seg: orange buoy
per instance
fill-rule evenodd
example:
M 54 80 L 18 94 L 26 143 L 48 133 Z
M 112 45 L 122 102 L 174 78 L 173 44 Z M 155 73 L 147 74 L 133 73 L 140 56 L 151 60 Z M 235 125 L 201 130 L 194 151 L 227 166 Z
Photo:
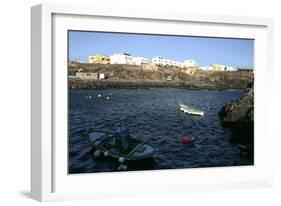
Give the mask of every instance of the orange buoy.
M 182 143 L 185 144 L 189 144 L 191 140 L 192 139 L 188 136 L 184 136 L 182 139 Z

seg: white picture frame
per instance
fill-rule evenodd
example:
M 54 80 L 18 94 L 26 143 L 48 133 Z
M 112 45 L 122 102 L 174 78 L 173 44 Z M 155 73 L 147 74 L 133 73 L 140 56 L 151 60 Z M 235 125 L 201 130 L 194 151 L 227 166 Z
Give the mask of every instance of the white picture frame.
M 31 48 L 32 52 L 31 69 L 32 77 L 31 92 L 32 96 L 31 103 L 32 112 L 31 119 L 32 126 L 31 133 L 31 197 L 40 201 L 46 201 L 103 197 L 144 194 L 197 191 L 203 191 L 217 189 L 230 189 L 254 187 L 267 187 L 273 185 L 273 135 L 270 129 L 268 114 L 271 103 L 268 91 L 272 89 L 271 79 L 274 75 L 273 64 L 273 20 L 268 18 L 209 15 L 171 12 L 170 13 L 132 10 L 116 10 L 109 8 L 96 8 L 84 6 L 77 6 L 50 4 L 41 4 L 31 8 Z M 199 36 L 250 38 L 256 39 L 255 49 L 255 166 L 188 169 L 111 173 L 68 175 L 66 165 L 66 125 L 67 100 L 66 83 L 67 75 L 65 69 L 67 64 L 66 53 L 67 43 L 65 33 L 69 29 L 126 32 L 168 34 L 181 34 Z M 173 31 L 166 28 L 167 27 L 174 27 Z M 185 29 L 193 27 L 193 31 Z M 266 141 L 261 139 L 266 136 Z

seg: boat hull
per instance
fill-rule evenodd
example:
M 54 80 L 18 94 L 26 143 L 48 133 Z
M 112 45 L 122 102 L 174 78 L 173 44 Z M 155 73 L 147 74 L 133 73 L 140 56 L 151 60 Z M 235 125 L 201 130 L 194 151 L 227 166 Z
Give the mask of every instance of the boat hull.
M 180 104 L 180 111 L 181 111 L 188 114 L 200 116 L 204 116 L 204 111 L 203 111 L 196 109 L 195 109 L 191 107 L 185 106 L 187 105 Z
M 152 159 L 156 156 L 156 152 L 155 148 L 151 145 L 143 142 L 134 138 L 130 137 L 129 137 L 125 140 L 129 142 L 129 145 L 135 145 L 125 151 L 118 148 L 118 146 L 112 146 L 112 142 L 115 142 L 114 138 L 119 138 L 114 135 L 114 134 L 99 132 L 93 132 L 89 134 L 89 140 L 94 143 L 93 144 L 92 149 L 92 153 L 97 150 L 101 150 L 99 151 L 103 153 L 107 152 L 107 157 L 111 157 L 117 159 L 121 157 L 125 160 L 128 161 L 135 161 L 148 159 Z

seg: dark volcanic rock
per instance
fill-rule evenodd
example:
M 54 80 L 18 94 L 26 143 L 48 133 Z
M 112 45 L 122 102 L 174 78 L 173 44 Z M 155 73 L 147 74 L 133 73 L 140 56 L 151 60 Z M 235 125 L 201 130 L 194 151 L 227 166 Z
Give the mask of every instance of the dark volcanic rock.
M 254 131 L 254 92 L 253 83 L 250 83 L 245 91 L 244 95 L 240 99 L 226 103 L 223 107 L 219 113 L 220 118 L 224 127 L 229 127 L 231 131 L 230 142 L 246 145 L 246 148 L 250 148 L 249 155 L 253 154 Z

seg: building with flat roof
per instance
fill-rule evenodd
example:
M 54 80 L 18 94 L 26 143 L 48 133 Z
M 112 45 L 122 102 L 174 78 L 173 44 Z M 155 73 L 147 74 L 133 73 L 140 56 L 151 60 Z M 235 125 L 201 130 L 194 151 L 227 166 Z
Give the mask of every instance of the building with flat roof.
M 106 55 L 96 54 L 98 55 L 90 56 L 88 58 L 88 63 L 95 64 L 110 64 L 110 57 Z
M 98 79 L 98 73 L 88 72 L 76 72 L 76 77 L 81 79 L 82 80 L 94 80 Z
M 147 58 L 143 57 L 142 57 L 133 57 L 133 61 L 132 59 L 133 63 L 133 64 L 137 65 L 148 64 L 152 62 Z
M 185 60 L 184 63 L 184 67 L 190 68 L 190 67 L 194 68 L 198 67 L 198 65 L 196 61 L 194 60 Z
M 220 64 L 212 64 L 211 66 L 210 64 L 210 69 L 211 67 L 213 71 L 238 71 L 236 70 L 238 69 L 233 67 Z
M 151 61 L 152 61 L 152 63 L 158 66 L 168 66 L 182 68 L 184 67 L 184 64 L 181 62 L 173 60 L 167 59 L 161 56 L 157 56 L 153 57 Z
M 131 54 L 125 53 L 117 53 L 119 54 L 114 54 L 110 56 L 110 64 L 134 64 L 133 57 L 132 58 Z
M 157 56 L 152 58 L 152 63 L 158 66 L 166 66 L 167 63 L 165 58 L 161 56 Z

